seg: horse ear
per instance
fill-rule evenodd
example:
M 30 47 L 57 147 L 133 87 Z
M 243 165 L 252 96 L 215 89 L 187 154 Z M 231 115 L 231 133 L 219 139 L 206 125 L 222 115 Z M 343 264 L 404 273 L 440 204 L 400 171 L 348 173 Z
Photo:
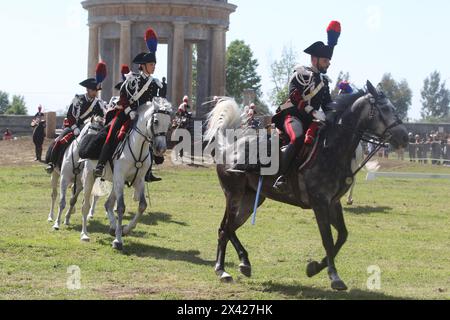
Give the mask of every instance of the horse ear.
M 369 93 L 375 98 L 379 97 L 378 96 L 378 92 L 377 89 L 373 86 L 371 82 L 368 79 L 367 84 L 367 88 Z

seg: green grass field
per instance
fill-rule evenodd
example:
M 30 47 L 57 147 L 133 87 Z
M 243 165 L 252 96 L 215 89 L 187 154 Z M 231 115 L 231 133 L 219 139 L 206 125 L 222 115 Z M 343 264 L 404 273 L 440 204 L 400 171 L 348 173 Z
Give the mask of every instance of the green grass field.
M 229 244 L 227 256 L 227 271 L 234 276 L 235 282 L 231 284 L 220 284 L 214 272 L 218 227 L 224 211 L 224 199 L 214 169 L 171 168 L 158 172 L 165 180 L 151 186 L 151 205 L 132 236 L 125 238 L 124 252 L 116 252 L 111 248 L 112 237 L 107 234 L 108 222 L 104 217 L 103 198 L 89 227 L 91 243 L 81 243 L 79 239 L 81 228 L 80 205 L 72 220 L 72 225 L 52 232 L 52 225 L 46 221 L 50 205 L 50 180 L 39 165 L 26 167 L 0 167 L 0 299 L 411 299 L 450 299 L 450 180 L 402 180 L 385 178 L 367 182 L 363 173 L 359 175 L 353 207 L 345 206 L 346 221 L 350 233 L 349 239 L 336 261 L 341 276 L 349 288 L 349 292 L 337 293 L 330 290 L 326 272 L 310 279 L 304 274 L 308 259 L 322 259 L 324 251 L 312 212 L 267 200 L 258 213 L 256 227 L 248 223 L 237 232 L 249 253 L 253 268 L 253 276 L 250 280 L 238 274 L 238 259 L 233 247 Z M 450 168 L 412 165 L 392 162 L 387 171 L 421 171 L 450 173 Z M 72 264 L 81 268 L 81 290 L 68 290 L 66 284 L 69 275 L 67 270 Z M 377 265 L 381 270 L 381 289 L 372 291 L 367 288 L 368 266 Z M 127 191 L 127 212 L 135 212 L 138 204 L 131 202 L 131 193 Z

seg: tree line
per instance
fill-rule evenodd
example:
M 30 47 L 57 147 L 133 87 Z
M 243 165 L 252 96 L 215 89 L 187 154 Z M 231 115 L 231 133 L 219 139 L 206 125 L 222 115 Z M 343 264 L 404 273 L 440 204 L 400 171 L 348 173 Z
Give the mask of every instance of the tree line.
M 237 103 L 242 103 L 242 97 L 244 90 L 251 89 L 255 91 L 257 98 L 257 104 L 262 114 L 271 114 L 270 109 L 262 98 L 263 94 L 261 90 L 261 77 L 257 74 L 258 61 L 254 57 L 250 46 L 241 40 L 234 40 L 227 49 L 226 60 L 226 94 L 236 98 Z M 450 91 L 438 71 L 433 71 L 425 80 L 420 93 L 422 106 L 421 111 L 422 121 L 431 122 L 446 121 L 450 122 Z M 273 62 L 271 66 L 270 75 L 273 87 L 269 95 L 269 101 L 271 105 L 276 106 L 283 104 L 288 98 L 288 88 L 289 80 L 298 62 L 298 54 L 292 46 L 285 46 L 282 51 L 280 59 Z M 408 122 L 408 112 L 411 106 L 413 94 L 406 79 L 397 80 L 387 71 L 379 82 L 380 87 L 396 108 L 400 118 Z M 351 77 L 349 73 L 340 71 L 332 91 L 333 98 L 337 95 L 339 90 L 338 86 L 341 81 L 345 80 L 351 82 Z
M 13 95 L 11 101 L 8 93 L 1 91 L 0 92 L 0 115 L 27 115 L 27 108 L 25 103 L 25 99 L 23 96 L 17 95 Z

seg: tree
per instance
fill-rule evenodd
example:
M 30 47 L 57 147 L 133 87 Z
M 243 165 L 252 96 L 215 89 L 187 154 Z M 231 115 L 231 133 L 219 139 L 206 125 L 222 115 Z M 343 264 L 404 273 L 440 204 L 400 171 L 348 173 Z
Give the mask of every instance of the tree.
M 386 96 L 392 103 L 396 107 L 397 113 L 401 120 L 407 120 L 408 112 L 411 105 L 412 99 L 412 91 L 409 87 L 408 82 L 405 80 L 398 82 L 393 79 L 391 73 L 385 73 L 382 78 L 380 84 Z
M 3 114 L 5 114 L 7 110 L 9 107 L 9 96 L 6 92 L 0 91 L 0 115 Z
M 6 114 L 15 115 L 25 115 L 27 114 L 27 110 L 24 98 L 23 96 L 15 95 L 14 94 L 10 107 L 7 109 Z
M 334 89 L 332 90 L 331 95 L 332 99 L 334 99 L 338 96 L 339 92 L 339 84 L 343 81 L 348 81 L 350 80 L 350 76 L 348 72 L 344 73 L 343 71 L 340 71 L 338 75 Z
M 257 98 L 261 98 L 261 79 L 256 70 L 258 66 L 257 60 L 253 58 L 253 54 L 249 46 L 245 44 L 245 42 L 241 40 L 236 40 L 231 42 L 227 50 L 226 57 L 227 62 L 226 71 L 226 87 L 227 95 L 235 98 L 238 103 L 242 103 L 242 94 L 245 89 L 253 89 L 256 93 Z
M 288 90 L 289 80 L 294 71 L 294 69 L 297 64 L 297 54 L 295 50 L 292 46 L 285 46 L 283 49 L 281 59 L 272 63 L 271 68 L 271 80 L 274 86 L 271 93 L 270 98 L 272 104 L 278 106 L 285 103 L 287 101 L 289 94 Z
M 432 118 L 437 119 L 444 119 L 449 115 L 450 111 L 450 91 L 446 87 L 445 81 L 441 81 L 441 77 L 439 71 L 434 71 L 430 76 L 425 79 L 423 88 L 421 91 L 421 95 L 422 109 L 421 114 L 423 119 L 428 119 Z

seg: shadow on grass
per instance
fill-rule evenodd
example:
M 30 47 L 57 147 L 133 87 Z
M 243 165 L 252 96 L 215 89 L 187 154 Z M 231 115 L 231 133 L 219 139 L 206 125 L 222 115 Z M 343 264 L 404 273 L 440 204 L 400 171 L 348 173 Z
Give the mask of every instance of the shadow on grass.
M 172 220 L 172 215 L 166 213 L 158 212 L 154 212 L 156 213 L 151 213 L 145 214 L 140 218 L 139 223 L 145 224 L 148 225 L 158 225 L 159 222 L 176 224 L 182 226 L 188 226 L 188 224 L 184 222 L 180 222 L 178 221 Z
M 101 221 L 95 220 L 89 220 L 87 228 L 88 234 L 102 234 L 109 235 L 109 222 L 106 224 L 99 222 Z M 138 238 L 145 238 L 149 236 L 148 232 L 133 230 L 130 235 L 130 236 Z M 78 225 L 72 225 L 67 229 L 77 231 L 81 233 L 82 229 L 82 225 L 80 224 L 76 224 Z
M 300 284 L 285 284 L 269 281 L 261 284 L 264 292 L 274 292 L 282 294 L 290 298 L 299 299 L 316 299 L 339 300 L 404 300 L 409 298 L 391 296 L 380 292 L 365 291 L 358 289 L 351 289 L 348 291 L 340 292 L 328 290 L 304 286 Z
M 381 213 L 386 214 L 390 213 L 393 209 L 392 207 L 382 206 L 357 206 L 355 207 L 346 207 L 345 206 L 344 211 L 348 213 L 357 215 L 370 214 Z
M 134 255 L 140 257 L 151 257 L 156 259 L 172 261 L 182 261 L 187 262 L 198 265 L 202 265 L 214 267 L 216 261 L 211 261 L 205 260 L 199 257 L 201 251 L 195 250 L 186 250 L 188 251 L 170 249 L 161 247 L 153 246 L 141 243 L 137 243 L 132 241 L 126 241 L 123 253 L 128 256 Z

